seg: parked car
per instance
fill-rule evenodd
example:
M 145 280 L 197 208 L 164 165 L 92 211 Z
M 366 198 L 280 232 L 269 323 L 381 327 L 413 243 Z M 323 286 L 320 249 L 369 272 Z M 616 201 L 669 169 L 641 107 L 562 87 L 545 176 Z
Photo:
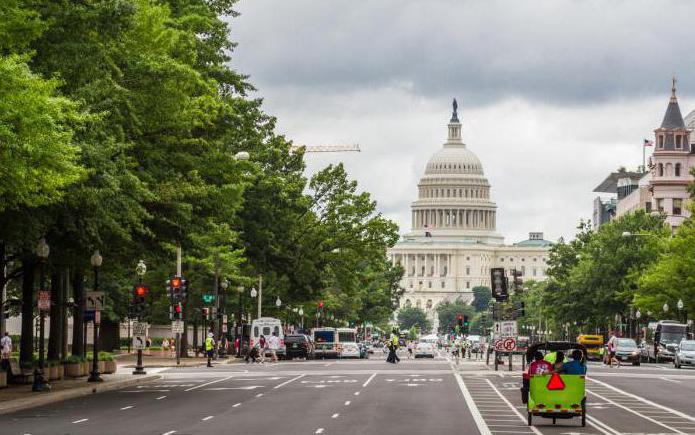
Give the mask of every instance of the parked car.
M 630 362 L 635 366 L 640 365 L 640 350 L 636 343 L 634 339 L 626 338 L 616 338 L 616 357 L 619 361 L 623 361 Z
M 356 342 L 346 342 L 341 344 L 340 358 L 361 358 L 361 352 Z
M 315 355 L 315 350 L 314 345 L 309 336 L 302 334 L 288 334 L 284 340 L 285 344 L 286 358 L 290 360 L 298 357 L 308 359 L 313 359 Z
M 677 351 L 674 363 L 675 368 L 679 369 L 684 365 L 695 366 L 695 340 L 685 340 L 681 341 Z
M 435 354 L 435 348 L 433 343 L 429 342 L 419 342 L 415 345 L 414 354 L 414 358 L 423 357 L 427 357 L 434 358 Z

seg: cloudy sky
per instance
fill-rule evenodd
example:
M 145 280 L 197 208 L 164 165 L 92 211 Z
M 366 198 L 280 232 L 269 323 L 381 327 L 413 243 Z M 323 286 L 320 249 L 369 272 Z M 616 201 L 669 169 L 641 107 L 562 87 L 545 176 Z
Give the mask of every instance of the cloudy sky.
M 409 203 L 416 198 L 416 185 L 428 159 L 444 142 L 453 97 L 458 98 L 465 142 L 481 159 L 498 207 L 498 229 L 509 243 L 524 239 L 529 231 L 544 231 L 547 238 L 572 237 L 579 218 L 591 218 L 594 187 L 620 165 L 634 170 L 642 161 L 641 143 L 660 123 L 669 98 L 671 74 L 679 76 L 678 92 L 684 116 L 695 107 L 695 53 L 692 34 L 695 21 L 695 2 L 688 0 L 578 0 L 516 1 L 470 0 L 241 0 L 237 7 L 242 16 L 231 20 L 232 38 L 239 43 L 233 57 L 233 67 L 250 76 L 268 113 L 278 117 L 278 130 L 300 144 L 360 143 L 362 153 L 306 155 L 311 173 L 331 162 L 343 161 L 353 177 L 378 201 L 381 212 L 399 223 L 402 233 L 410 229 Z

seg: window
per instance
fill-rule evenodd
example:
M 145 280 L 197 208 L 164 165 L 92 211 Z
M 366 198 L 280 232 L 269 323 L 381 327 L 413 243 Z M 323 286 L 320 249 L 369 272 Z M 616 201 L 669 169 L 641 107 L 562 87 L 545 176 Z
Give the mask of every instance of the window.
M 416 306 L 417 308 L 421 308 L 421 301 L 419 300 L 416 301 Z
M 662 199 L 657 199 L 656 202 L 657 200 L 656 206 L 657 204 L 657 211 L 662 212 L 664 211 L 664 200 Z
M 522 258 L 521 261 L 524 262 L 525 262 L 525 258 Z
M 409 286 L 411 288 L 415 287 L 414 286 L 412 281 L 410 281 Z
M 470 282 L 467 281 L 466 284 L 466 288 L 469 289 L 470 287 Z
M 421 276 L 424 276 L 425 274 L 425 266 L 422 266 L 421 271 Z
M 664 168 L 662 163 L 659 163 L 658 166 L 658 176 L 663 176 L 664 174 Z
M 659 149 L 663 149 L 664 145 L 664 137 L 663 135 L 659 135 L 657 138 L 658 147 Z
M 254 326 L 254 337 L 259 337 L 259 330 L 258 326 Z
M 502 257 L 501 259 L 500 257 L 500 262 L 504 262 L 504 257 Z
M 470 261 L 470 257 L 466 257 L 466 260 L 469 261 Z
M 466 275 L 470 275 L 470 268 L 468 265 L 466 268 Z
M 675 175 L 676 177 L 680 177 L 681 175 L 681 163 L 676 163 L 675 166 Z
M 407 300 L 406 298 L 405 305 L 407 308 L 411 307 L 411 302 L 408 298 Z
M 441 288 L 444 289 L 446 284 L 445 281 L 441 281 Z
M 537 259 L 535 256 L 533 259 L 533 262 L 536 262 L 537 260 Z
M 431 266 L 430 275 L 434 275 L 434 266 Z
M 446 265 L 443 268 L 443 276 L 447 276 L 448 272 L 448 269 Z
M 652 205 L 651 201 L 647 201 L 646 203 L 645 201 L 645 207 L 646 213 L 651 213 L 652 209 Z
M 511 262 L 513 262 L 514 260 L 511 256 L 509 260 Z
M 533 276 L 537 276 L 537 268 L 533 267 L 532 270 L 532 274 Z
M 430 281 L 428 281 L 428 288 L 430 288 L 431 290 L 432 286 L 432 282 Z
M 682 199 L 678 198 L 674 198 L 673 201 L 673 215 L 677 215 L 678 216 L 682 214 Z
M 271 331 L 270 326 L 264 326 L 262 329 L 262 334 L 267 337 L 271 335 Z
M 426 305 L 427 308 L 432 308 L 433 304 L 432 300 L 430 299 L 428 299 Z
M 521 266 L 521 274 L 522 276 L 525 275 L 525 266 Z
M 682 136 L 680 135 L 676 135 L 675 140 L 676 138 L 676 149 L 682 149 Z

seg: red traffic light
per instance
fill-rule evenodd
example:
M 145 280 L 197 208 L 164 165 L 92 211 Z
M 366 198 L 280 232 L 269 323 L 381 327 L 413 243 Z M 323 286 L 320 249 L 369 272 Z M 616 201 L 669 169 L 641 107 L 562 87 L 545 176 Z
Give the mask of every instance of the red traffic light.
M 177 303 L 175 306 L 175 312 L 179 314 L 182 312 L 182 307 L 181 303 Z
M 318 305 L 318 307 L 322 309 L 324 306 L 324 302 L 322 301 L 320 301 Z
M 173 277 L 170 281 L 171 287 L 174 288 L 180 288 L 182 285 L 182 279 L 179 277 Z
M 146 286 L 138 285 L 135 289 L 135 293 L 137 297 L 145 297 L 147 294 L 147 288 Z
M 209 313 L 209 309 L 207 308 L 203 308 L 202 311 L 203 316 L 206 317 L 207 317 Z
M 457 319 L 459 320 L 463 320 L 463 316 L 459 314 L 458 316 L 457 314 Z

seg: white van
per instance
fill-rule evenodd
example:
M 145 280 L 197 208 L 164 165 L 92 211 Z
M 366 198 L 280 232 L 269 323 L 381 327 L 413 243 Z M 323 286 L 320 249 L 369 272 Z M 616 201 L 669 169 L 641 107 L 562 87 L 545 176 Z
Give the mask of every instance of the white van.
M 274 332 L 277 333 L 280 340 L 280 348 L 277 352 L 277 356 L 284 356 L 285 354 L 284 335 L 281 321 L 279 319 L 270 317 L 261 317 L 252 321 L 252 325 L 250 333 L 250 346 L 253 347 L 259 340 L 261 335 L 263 335 L 267 341 Z

